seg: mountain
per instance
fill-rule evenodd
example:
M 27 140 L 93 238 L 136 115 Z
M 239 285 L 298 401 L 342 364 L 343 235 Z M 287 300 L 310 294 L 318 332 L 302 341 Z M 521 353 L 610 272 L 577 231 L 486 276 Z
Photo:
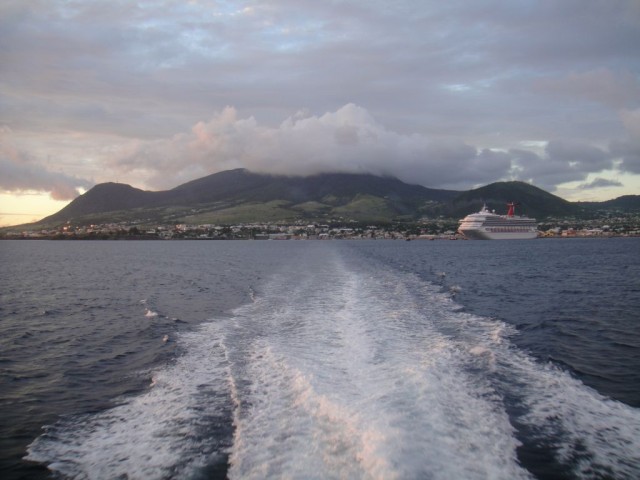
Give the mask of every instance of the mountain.
M 140 190 L 124 184 L 106 183 L 97 185 L 55 214 L 44 219 L 38 224 L 57 224 L 72 221 L 78 223 L 103 223 L 113 221 L 135 220 L 161 222 L 213 223 L 288 220 L 302 219 L 317 220 L 336 218 L 364 221 L 387 221 L 395 219 L 413 219 L 420 215 L 421 209 L 430 204 L 443 204 L 454 198 L 459 192 L 426 188 L 418 185 L 410 185 L 391 177 L 381 177 L 368 174 L 351 174 L 333 173 L 302 177 L 277 176 L 253 173 L 243 169 L 237 169 L 214 174 L 188 182 L 167 191 L 151 192 Z
M 97 185 L 58 212 L 34 224 L 40 226 L 59 225 L 68 222 L 80 224 L 124 222 L 165 224 L 180 223 L 200 224 L 213 223 L 221 224 L 286 221 L 329 222 L 371 222 L 412 221 L 425 217 L 434 218 L 442 217 L 457 219 L 480 209 L 484 203 L 499 213 L 506 213 L 506 203 L 513 201 L 518 202 L 517 213 L 529 215 L 540 220 L 549 217 L 588 216 L 602 210 L 624 209 L 638 212 L 640 196 L 628 196 L 607 202 L 577 203 L 569 202 L 532 185 L 521 182 L 498 182 L 465 192 L 435 189 L 405 183 L 395 178 L 361 174 L 331 173 L 302 177 L 260 174 L 241 169 L 217 173 L 182 184 L 170 190 L 154 192 L 137 189 L 125 184 L 105 183 Z
M 610 213 L 618 212 L 629 213 L 640 213 L 640 195 L 626 195 L 611 200 L 600 202 L 578 202 L 578 204 L 589 210 Z
M 71 219 L 87 215 L 121 210 L 125 210 L 152 205 L 160 192 L 151 192 L 138 189 L 126 184 L 114 183 L 110 182 L 97 185 L 81 196 L 76 198 L 72 202 L 57 213 L 43 220 L 56 220 Z
M 462 193 L 453 200 L 452 207 L 449 212 L 453 217 L 460 218 L 473 211 L 478 211 L 484 203 L 490 209 L 502 214 L 506 213 L 506 203 L 517 202 L 516 213 L 529 216 L 534 218 L 541 219 L 551 216 L 559 217 L 574 216 L 584 214 L 584 209 L 580 205 L 565 200 L 528 183 L 515 181 L 498 182 Z
M 253 202 L 266 202 L 278 199 L 294 203 L 314 201 L 322 202 L 330 195 L 344 201 L 351 199 L 356 195 L 392 196 L 399 201 L 419 201 L 424 199 L 445 200 L 453 197 L 457 192 L 430 189 L 416 185 L 409 185 L 391 177 L 380 177 L 368 174 L 350 174 L 330 173 L 303 177 L 256 174 L 243 169 L 238 169 L 210 175 L 181 185 L 167 193 L 174 200 L 180 200 L 192 203 L 204 203 L 235 199 Z

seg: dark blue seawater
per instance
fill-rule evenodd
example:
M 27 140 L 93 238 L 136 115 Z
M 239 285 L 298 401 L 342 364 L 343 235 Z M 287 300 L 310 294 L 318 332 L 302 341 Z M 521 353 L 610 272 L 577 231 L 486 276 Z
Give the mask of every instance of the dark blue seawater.
M 6 241 L 0 243 L 0 467 L 1 478 L 159 479 L 172 478 L 474 478 L 509 479 L 640 478 L 640 238 L 471 242 L 458 241 L 86 242 Z

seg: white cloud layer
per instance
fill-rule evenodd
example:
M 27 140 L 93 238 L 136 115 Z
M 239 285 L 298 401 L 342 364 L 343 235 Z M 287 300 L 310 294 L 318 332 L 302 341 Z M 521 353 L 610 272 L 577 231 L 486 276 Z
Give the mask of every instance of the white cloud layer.
M 436 187 L 479 184 L 507 176 L 510 168 L 510 160 L 507 154 L 485 150 L 481 151 L 460 141 L 450 140 L 431 141 L 425 135 L 396 133 L 379 124 L 366 109 L 352 104 L 348 104 L 335 111 L 317 117 L 300 113 L 288 118 L 276 127 L 261 125 L 252 117 L 240 119 L 235 108 L 227 107 L 207 122 L 198 122 L 189 133 L 175 135 L 168 139 L 146 142 L 120 158 L 114 158 L 111 167 L 116 170 L 145 171 L 154 176 L 151 181 L 155 188 L 167 188 L 176 178 L 185 178 L 197 172 L 201 174 L 232 168 L 242 167 L 257 172 L 291 175 L 306 175 L 324 172 L 354 172 L 396 176 L 404 181 Z
M 348 103 L 336 111 L 317 116 L 300 112 L 274 127 L 259 124 L 254 117 L 240 118 L 235 108 L 227 107 L 206 122 L 198 122 L 187 132 L 177 134 L 165 139 L 137 142 L 117 156 L 111 157 L 109 167 L 121 175 L 137 172 L 147 178 L 150 186 L 159 189 L 175 186 L 178 178 L 183 181 L 213 172 L 240 167 L 257 172 L 288 175 L 306 175 L 325 172 L 352 172 L 394 176 L 406 182 L 437 188 L 465 189 L 499 180 L 515 179 L 524 180 L 552 190 L 557 184 L 585 180 L 590 173 L 597 173 L 614 168 L 614 158 L 623 158 L 620 168 L 633 170 L 637 153 L 628 142 L 618 142 L 605 149 L 574 141 L 555 140 L 547 142 L 543 155 L 520 149 L 501 150 L 482 149 L 454 139 L 433 140 L 425 135 L 396 133 L 381 124 L 364 108 Z

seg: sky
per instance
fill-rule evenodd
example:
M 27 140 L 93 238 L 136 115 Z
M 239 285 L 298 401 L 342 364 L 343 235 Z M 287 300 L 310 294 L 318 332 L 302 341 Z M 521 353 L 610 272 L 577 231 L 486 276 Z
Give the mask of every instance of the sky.
M 501 180 L 523 180 L 569 200 L 605 200 L 628 194 L 640 194 L 640 2 L 636 0 L 342 0 L 214 1 L 210 0 L 3 0 L 0 4 L 0 226 L 34 221 L 57 211 L 97 183 L 113 181 L 148 190 L 163 190 L 215 172 L 242 167 L 256 172 L 297 175 L 340 171 L 388 175 L 425 187 L 465 190 Z

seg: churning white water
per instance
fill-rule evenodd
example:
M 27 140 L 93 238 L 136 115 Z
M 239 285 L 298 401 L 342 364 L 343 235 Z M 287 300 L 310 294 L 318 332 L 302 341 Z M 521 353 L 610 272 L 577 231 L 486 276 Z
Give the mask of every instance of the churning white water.
M 521 465 L 517 453 L 523 439 L 546 443 L 559 465 L 564 465 L 576 477 L 638 478 L 640 472 L 640 415 L 638 410 L 605 398 L 558 369 L 535 361 L 508 340 L 514 331 L 501 321 L 465 314 L 448 293 L 410 273 L 355 262 L 330 249 L 315 249 L 271 275 L 266 282 L 250 287 L 252 301 L 225 318 L 214 319 L 176 338 L 184 353 L 171 364 L 154 372 L 150 390 L 101 413 L 64 418 L 31 444 L 29 459 L 46 463 L 53 470 L 72 478 L 196 478 L 212 464 L 228 461 L 228 476 L 234 478 L 486 479 L 533 478 L 532 473 Z

